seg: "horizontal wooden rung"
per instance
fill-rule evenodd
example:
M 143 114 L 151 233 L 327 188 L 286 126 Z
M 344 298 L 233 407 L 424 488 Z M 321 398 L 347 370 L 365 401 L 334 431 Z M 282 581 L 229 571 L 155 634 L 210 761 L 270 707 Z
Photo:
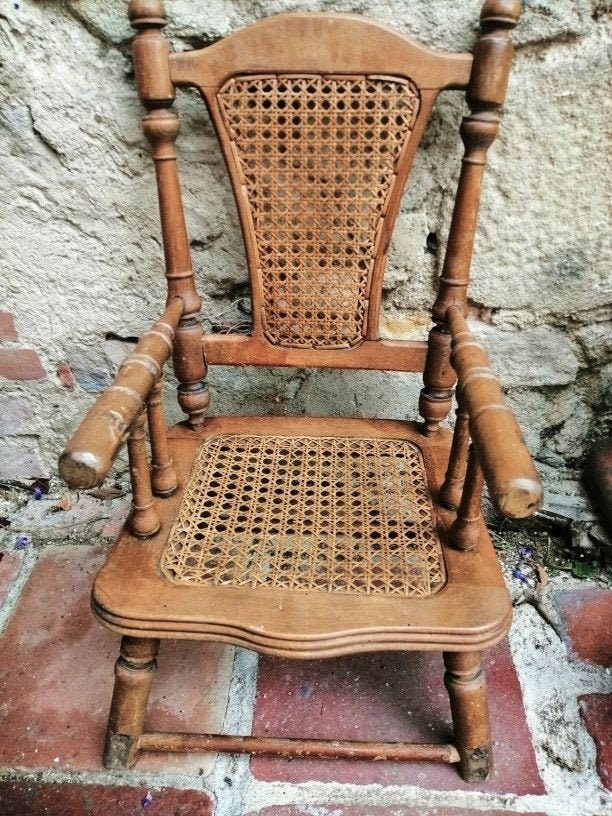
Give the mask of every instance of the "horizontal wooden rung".
M 339 369 L 382 370 L 419 373 L 424 369 L 427 346 L 425 341 L 411 340 L 366 340 L 360 345 L 353 348 L 289 348 L 272 345 L 265 338 L 240 335 L 209 334 L 203 337 L 203 346 L 208 365 L 251 365 L 308 367 Z
M 262 754 L 289 757 L 332 758 L 344 758 L 401 761 L 433 761 L 451 763 L 459 762 L 460 757 L 456 748 L 450 744 L 395 743 L 359 741 L 336 741 L 317 739 L 283 738 L 248 736 L 216 735 L 174 732 L 146 732 L 140 738 L 139 749 L 145 751 L 189 752 L 198 751 L 209 751 L 235 753 Z

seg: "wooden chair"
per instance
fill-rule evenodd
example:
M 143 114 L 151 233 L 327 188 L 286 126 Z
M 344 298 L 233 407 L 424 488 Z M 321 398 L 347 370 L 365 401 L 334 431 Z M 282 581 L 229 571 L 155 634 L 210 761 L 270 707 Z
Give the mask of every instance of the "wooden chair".
M 520 0 L 486 0 L 474 53 L 442 55 L 374 21 L 347 14 L 295 13 L 270 17 L 204 49 L 173 54 L 162 33 L 166 18 L 161 0 L 131 0 L 128 14 L 137 33 L 133 49 L 139 95 L 148 111 L 142 120 L 156 166 L 168 288 L 167 309 L 124 361 L 113 384 L 98 399 L 60 457 L 60 475 L 75 489 L 101 484 L 126 437 L 134 492 L 131 516 L 95 582 L 92 607 L 99 621 L 123 635 L 103 761 L 110 768 L 130 766 L 141 751 L 214 751 L 455 761 L 466 780 L 486 779 L 492 767 L 486 688 L 479 653 L 506 636 L 512 608 L 480 510 L 483 480 L 499 513 L 516 519 L 531 514 L 541 502 L 541 483 L 485 353 L 468 330 L 466 295 L 482 177 L 488 148 L 497 134 L 513 49 L 510 36 L 520 14 Z M 144 723 L 160 638 L 184 638 L 224 642 L 283 657 L 312 658 L 382 650 L 442 650 L 454 725 L 454 744 L 438 745 L 325 741 L 146 732 Z M 380 340 L 379 325 L 383 272 L 392 230 L 413 157 L 439 91 L 464 90 L 471 110 L 460 128 L 465 150 L 429 342 Z M 244 235 L 252 301 L 252 335 L 203 335 L 182 206 L 174 143 L 180 126 L 172 108 L 176 87 L 198 87 L 210 112 L 229 171 Z M 423 371 L 424 383 L 419 408 L 425 422 L 301 417 L 208 417 L 207 364 Z M 179 401 L 188 419 L 166 431 L 160 399 L 162 368 L 172 354 Z M 457 379 L 459 407 L 454 434 L 442 429 Z M 150 432 L 151 466 L 145 450 L 145 418 Z

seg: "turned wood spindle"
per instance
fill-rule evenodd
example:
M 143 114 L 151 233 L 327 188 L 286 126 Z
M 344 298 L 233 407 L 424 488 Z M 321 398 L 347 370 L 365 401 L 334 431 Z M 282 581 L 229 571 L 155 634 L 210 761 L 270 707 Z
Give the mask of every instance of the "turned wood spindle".
M 165 12 L 161 0 L 131 0 L 128 12 L 131 24 L 137 31 L 133 44 L 133 56 L 137 86 L 140 99 L 149 112 L 142 119 L 143 132 L 151 144 L 156 174 L 169 299 L 178 295 L 185 302 L 185 309 L 176 333 L 173 356 L 174 371 L 179 382 L 178 399 L 181 408 L 188 415 L 190 427 L 197 428 L 204 422 L 210 399 L 206 378 L 207 368 L 202 345 L 203 330 L 197 319 L 202 302 L 196 291 L 183 209 L 175 146 L 175 141 L 179 131 L 178 117 L 171 109 L 175 96 L 175 90 L 171 80 L 168 59 L 171 47 L 160 30 L 166 25 Z
M 470 444 L 465 481 L 457 513 L 457 517 L 451 527 L 449 536 L 451 544 L 461 550 L 471 550 L 477 546 L 479 539 L 479 531 L 481 519 L 481 503 L 484 480 L 482 472 L 474 446 Z
M 106 768 L 113 769 L 120 769 L 132 766 L 137 759 L 140 739 L 143 729 L 151 686 L 157 666 L 156 657 L 159 646 L 159 640 L 124 636 L 121 643 L 120 655 L 115 665 L 115 682 L 108 723 L 103 761 Z
M 161 522 L 155 506 L 151 483 L 151 478 L 147 458 L 145 439 L 145 430 L 146 410 L 143 409 L 134 422 L 128 440 L 128 454 L 133 496 L 132 501 L 132 510 L 129 520 L 130 532 L 139 537 L 148 537 L 157 533 L 161 526 Z
M 163 379 L 161 377 L 153 387 L 147 401 L 147 412 L 151 453 L 151 481 L 153 494 L 160 497 L 168 497 L 175 492 L 177 485 L 177 476 L 173 461 L 169 453 L 162 399 Z
M 437 323 L 429 332 L 427 354 L 423 377 L 425 386 L 421 392 L 419 400 L 419 412 L 425 418 L 424 432 L 426 436 L 432 436 L 437 433 L 440 422 L 444 420 L 448 414 L 452 403 L 453 388 L 456 381 L 456 374 L 450 362 L 451 337 L 447 326 L 441 323 Z
M 469 437 L 468 413 L 462 408 L 459 393 L 458 394 L 458 405 L 456 413 L 456 419 L 448 466 L 444 482 L 440 490 L 439 499 L 441 504 L 450 509 L 456 510 L 460 504 L 467 468 Z
M 513 44 L 509 33 L 517 25 L 521 9 L 520 0 L 487 0 L 482 9 L 480 21 L 481 33 L 475 47 L 473 65 L 467 93 L 471 114 L 463 119 L 460 131 L 465 148 L 442 272 L 439 281 L 438 295 L 432 311 L 435 327 L 431 332 L 419 409 L 425 420 L 425 434 L 433 435 L 450 410 L 452 401 L 452 385 L 441 388 L 440 383 L 449 364 L 450 344 L 430 343 L 434 332 L 444 333 L 446 329 L 446 313 L 449 306 L 456 305 L 467 315 L 467 293 L 482 184 L 488 149 L 499 132 L 499 109 L 504 102 L 513 53 Z
M 460 755 L 460 771 L 465 781 L 480 781 L 490 778 L 493 771 L 492 748 L 485 673 L 481 667 L 480 652 L 445 652 L 444 657 L 446 671 L 444 681 L 449 695 L 454 731 L 454 743 Z

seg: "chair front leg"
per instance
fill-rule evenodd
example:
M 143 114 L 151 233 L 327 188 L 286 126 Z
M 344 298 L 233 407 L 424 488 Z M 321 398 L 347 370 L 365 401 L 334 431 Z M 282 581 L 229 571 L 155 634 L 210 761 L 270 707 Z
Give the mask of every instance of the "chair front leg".
M 454 737 L 455 745 L 460 755 L 460 772 L 465 781 L 481 781 L 489 778 L 493 772 L 491 738 L 485 673 L 481 667 L 480 652 L 445 652 L 444 657 L 446 671 L 444 680 L 449 695 L 454 729 Z
M 103 760 L 105 767 L 111 769 L 118 769 L 131 767 L 137 759 L 140 739 L 143 729 L 153 677 L 157 667 L 156 657 L 159 646 L 159 640 L 123 636 L 121 644 L 120 655 L 115 665 L 115 682 L 108 723 Z

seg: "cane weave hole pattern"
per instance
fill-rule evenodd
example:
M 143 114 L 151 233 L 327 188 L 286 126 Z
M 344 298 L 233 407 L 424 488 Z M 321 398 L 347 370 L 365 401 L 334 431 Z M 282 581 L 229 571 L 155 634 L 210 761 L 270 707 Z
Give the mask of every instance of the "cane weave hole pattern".
M 176 520 L 161 559 L 161 569 L 166 579 L 179 584 L 202 584 L 367 594 L 426 596 L 442 588 L 446 576 L 421 454 L 417 446 L 404 440 L 219 435 L 201 442 Z
M 252 224 L 244 225 L 251 232 L 257 255 L 255 273 L 263 292 L 263 323 L 266 336 L 275 346 L 340 348 L 358 345 L 365 335 L 370 283 L 376 257 L 381 251 L 380 240 L 382 224 L 396 179 L 398 165 L 410 138 L 419 106 L 418 92 L 411 82 L 401 77 L 296 75 L 237 76 L 224 83 L 217 96 L 222 118 L 231 143 Z

